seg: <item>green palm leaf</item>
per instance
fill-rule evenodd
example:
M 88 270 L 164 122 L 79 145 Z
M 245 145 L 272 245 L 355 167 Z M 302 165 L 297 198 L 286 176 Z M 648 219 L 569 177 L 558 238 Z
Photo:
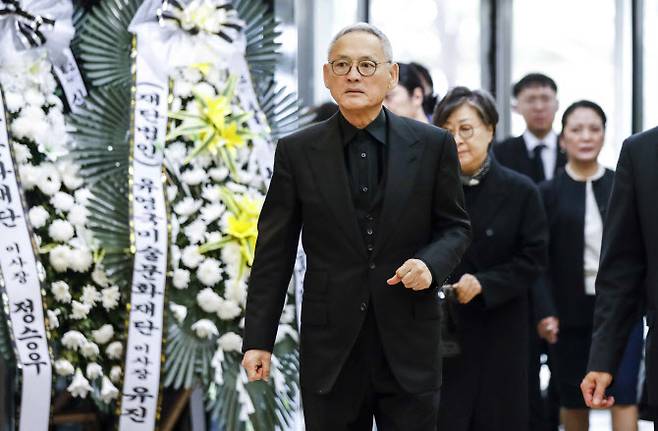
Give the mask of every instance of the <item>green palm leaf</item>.
M 257 89 L 257 95 L 259 104 L 268 121 L 273 138 L 277 139 L 290 133 L 311 121 L 312 115 L 308 108 L 304 107 L 294 93 L 289 92 L 284 88 L 276 88 L 276 83 L 273 79 L 269 79 L 266 84 Z
M 132 273 L 132 256 L 130 252 L 129 209 L 127 177 L 130 151 L 129 133 L 131 96 L 129 88 L 121 86 L 96 89 L 92 90 L 80 111 L 70 116 L 70 121 L 74 128 L 75 144 L 71 151 L 72 157 L 80 167 L 80 172 L 85 178 L 93 195 L 88 204 L 89 216 L 89 227 L 94 237 L 100 244 L 105 253 L 103 263 L 110 278 L 121 287 L 129 286 Z
M 259 0 L 235 0 L 233 4 L 240 18 L 245 21 L 246 26 L 244 30 L 246 39 L 246 57 L 252 77 L 253 81 L 269 80 L 274 74 L 279 56 L 278 50 L 281 44 L 274 41 L 282 33 L 277 30 L 278 24 L 274 17 L 266 2 Z
M 94 86 L 113 85 L 122 85 L 129 86 L 131 82 L 131 66 L 132 34 L 127 30 L 128 26 L 141 2 L 140 0 L 108 0 L 102 2 L 87 14 L 73 43 L 77 55 L 82 61 L 82 66 L 85 76 Z

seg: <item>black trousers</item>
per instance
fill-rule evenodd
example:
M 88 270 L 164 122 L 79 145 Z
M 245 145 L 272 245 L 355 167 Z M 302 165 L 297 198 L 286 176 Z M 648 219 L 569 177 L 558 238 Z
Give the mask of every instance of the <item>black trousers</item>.
M 385 358 L 373 312 L 370 310 L 360 334 L 330 393 L 319 395 L 302 387 L 302 400 L 307 431 L 372 431 L 373 416 L 379 431 L 436 431 L 439 400 L 439 390 L 416 394 L 405 392 L 397 382 Z

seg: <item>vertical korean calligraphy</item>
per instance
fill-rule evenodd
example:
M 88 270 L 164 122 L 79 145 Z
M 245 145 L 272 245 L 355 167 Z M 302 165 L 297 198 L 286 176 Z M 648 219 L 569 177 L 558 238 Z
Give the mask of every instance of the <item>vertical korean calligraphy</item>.
M 17 361 L 21 370 L 22 380 L 21 400 L 29 400 L 30 409 L 22 409 L 19 425 L 21 431 L 48 429 L 50 409 L 51 379 L 52 371 L 45 326 L 40 282 L 36 256 L 23 200 L 8 135 L 2 94 L 0 90 L 0 267 L 2 271 L 2 281 L 8 304 L 9 317 L 17 354 Z
M 163 333 L 163 320 L 167 263 L 168 232 L 162 168 L 167 116 L 167 82 L 162 80 L 139 53 L 140 49 L 149 49 L 141 45 L 139 36 L 137 40 L 136 79 L 134 97 L 132 165 L 131 170 L 131 194 L 134 259 L 129 323 L 125 370 L 121 407 L 120 430 L 151 430 L 155 428 L 157 420 L 160 379 L 161 356 Z

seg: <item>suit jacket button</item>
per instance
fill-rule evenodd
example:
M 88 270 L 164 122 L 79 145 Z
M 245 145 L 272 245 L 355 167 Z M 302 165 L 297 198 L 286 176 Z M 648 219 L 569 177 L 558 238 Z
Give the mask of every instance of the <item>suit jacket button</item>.
M 373 262 L 374 263 L 370 263 L 369 266 L 370 269 L 373 270 L 376 268 L 376 264 Z
M 362 302 L 360 306 L 360 310 L 363 312 L 365 312 L 367 309 L 367 304 L 366 302 Z
M 487 237 L 489 237 L 493 236 L 494 232 L 493 229 L 486 229 L 485 233 Z

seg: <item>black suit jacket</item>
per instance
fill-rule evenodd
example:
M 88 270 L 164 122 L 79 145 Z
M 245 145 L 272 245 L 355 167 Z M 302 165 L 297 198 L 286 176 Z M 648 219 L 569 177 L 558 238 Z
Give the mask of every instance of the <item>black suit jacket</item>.
M 601 261 L 596 283 L 597 294 L 594 317 L 594 328 L 588 369 L 596 371 L 603 371 L 614 374 L 619 366 L 631 328 L 637 321 L 638 313 L 646 308 L 647 322 L 650 328 L 646 345 L 646 376 L 650 405 L 658 405 L 658 341 L 655 330 L 658 301 L 658 127 L 628 138 L 624 143 L 618 163 L 606 221 L 604 227 Z
M 533 168 L 533 162 L 528 153 L 524 138 L 522 135 L 509 138 L 493 146 L 493 151 L 496 158 L 502 165 L 531 178 L 537 183 L 541 180 L 535 176 Z M 566 155 L 560 150 L 558 145 L 556 149 L 557 155 L 554 174 L 566 165 Z
M 549 251 L 549 267 L 541 281 L 546 283 L 546 288 L 536 290 L 548 295 L 537 300 L 535 306 L 538 321 L 550 315 L 560 317 L 560 328 L 575 327 L 591 327 L 594 308 L 595 296 L 585 294 L 584 281 L 584 254 L 585 240 L 584 236 L 586 196 L 586 183 L 573 180 L 563 169 L 552 180 L 542 183 L 540 187 L 549 223 L 550 232 Z M 606 169 L 605 174 L 600 178 L 592 183 L 595 199 L 602 219 L 605 223 L 608 204 L 615 173 Z
M 243 350 L 255 349 L 272 350 L 286 292 L 293 268 L 300 230 L 307 261 L 302 311 L 301 344 L 301 382 L 303 387 L 319 394 L 330 390 L 359 333 L 369 307 L 373 307 L 384 351 L 392 371 L 403 388 L 411 393 L 438 389 L 441 379 L 441 359 L 439 341 L 439 306 L 436 287 L 417 292 L 404 288 L 402 284 L 390 286 L 385 282 L 405 260 L 415 257 L 423 260 L 432 271 L 436 283 L 440 285 L 457 265 L 470 240 L 470 225 L 464 206 L 455 143 L 450 134 L 441 129 L 397 116 L 387 110 L 389 133 L 388 163 L 383 205 L 377 231 L 374 251 L 369 255 L 360 232 L 350 192 L 337 115 L 324 122 L 311 126 L 279 141 L 276 151 L 273 177 L 259 220 L 259 233 L 249 285 Z
M 538 190 L 531 180 L 492 161 L 491 169 L 478 186 L 465 187 L 466 208 L 471 217 L 473 241 L 451 278 L 454 283 L 465 273 L 474 274 L 482 286 L 482 293 L 467 304 L 450 303 L 461 336 L 462 356 L 446 359 L 441 403 L 439 429 L 461 429 L 460 423 L 470 423 L 478 408 L 484 417 L 506 418 L 490 425 L 490 429 L 520 430 L 527 427 L 528 399 L 527 389 L 528 313 L 528 291 L 545 266 L 548 236 L 546 220 Z M 488 400 L 485 406 L 470 402 L 477 392 Z

